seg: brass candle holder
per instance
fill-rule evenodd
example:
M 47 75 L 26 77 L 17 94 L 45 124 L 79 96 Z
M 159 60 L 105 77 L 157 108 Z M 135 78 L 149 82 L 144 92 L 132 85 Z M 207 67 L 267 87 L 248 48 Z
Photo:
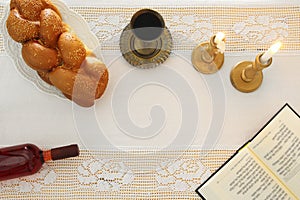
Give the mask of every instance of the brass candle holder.
M 215 42 L 216 35 L 212 36 L 209 42 L 206 42 L 202 43 L 195 47 L 192 53 L 192 63 L 195 69 L 200 72 L 206 74 L 211 74 L 217 72 L 222 66 L 224 62 L 224 53 L 220 51 L 220 50 Z
M 128 63 L 134 66 L 142 68 L 147 68 L 154 67 L 162 63 L 169 57 L 173 43 L 172 41 L 172 37 L 161 15 L 157 12 L 153 10 L 149 9 L 142 9 L 135 13 L 131 19 L 130 24 L 127 25 L 123 31 L 120 38 L 120 48 L 122 55 Z
M 257 55 L 255 60 L 254 62 L 248 61 L 244 61 L 237 64 L 232 70 L 230 75 L 230 79 L 233 86 L 239 91 L 247 93 L 252 92 L 259 88 L 263 80 L 263 75 L 262 70 L 266 68 L 271 65 L 272 61 L 271 57 L 266 63 L 262 63 L 261 60 L 261 56 L 264 54 L 260 54 L 258 55 Z

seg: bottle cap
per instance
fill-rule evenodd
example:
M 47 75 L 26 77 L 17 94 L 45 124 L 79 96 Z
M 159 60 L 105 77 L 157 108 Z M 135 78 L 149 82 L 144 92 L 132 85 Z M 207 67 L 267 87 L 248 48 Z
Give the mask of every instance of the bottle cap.
M 78 156 L 79 154 L 79 149 L 77 144 L 73 144 L 73 145 L 66 146 L 57 148 L 51 149 L 51 154 L 52 160 L 56 160 L 72 157 Z

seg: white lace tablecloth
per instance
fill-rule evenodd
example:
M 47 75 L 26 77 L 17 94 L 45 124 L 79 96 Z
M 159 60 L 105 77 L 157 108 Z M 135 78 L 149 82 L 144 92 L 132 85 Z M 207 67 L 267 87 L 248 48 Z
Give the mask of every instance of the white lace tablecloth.
M 193 190 L 233 154 L 235 150 L 250 138 L 287 102 L 296 110 L 300 111 L 299 79 L 300 47 L 300 5 L 298 1 L 268 1 L 263 4 L 255 1 L 240 2 L 228 1 L 213 1 L 209 3 L 198 1 L 181 2 L 177 1 L 144 1 L 140 3 L 133 1 L 75 1 L 64 0 L 67 5 L 86 20 L 91 31 L 95 34 L 101 45 L 104 58 L 110 72 L 110 82 L 105 94 L 92 110 L 101 126 L 104 136 L 110 144 L 94 139 L 91 128 L 86 126 L 80 117 L 86 113 L 78 110 L 68 101 L 40 90 L 30 81 L 24 78 L 16 68 L 12 59 L 6 54 L 4 33 L 0 32 L 0 146 L 5 146 L 29 142 L 36 144 L 44 149 L 71 143 L 78 143 L 81 147 L 81 155 L 77 158 L 47 163 L 39 173 L 29 177 L 0 182 L 0 199 L 158 199 L 199 199 Z M 180 124 L 184 119 L 180 119 L 180 95 L 176 97 L 176 90 L 171 86 L 159 84 L 148 85 L 138 90 L 128 103 L 132 121 L 139 126 L 145 127 L 152 123 L 153 105 L 160 105 L 166 113 L 164 128 L 165 135 L 154 137 L 148 140 L 136 140 L 126 136 L 119 136 L 111 115 L 115 98 L 127 97 L 117 86 L 129 76 L 122 76 L 134 72 L 133 76 L 155 77 L 166 72 L 162 66 L 148 71 L 135 71 L 120 57 L 118 39 L 121 31 L 128 23 L 133 13 L 145 7 L 154 9 L 161 13 L 174 39 L 173 53 L 166 63 L 168 72 L 175 72 L 184 78 L 194 93 L 199 107 L 199 125 L 193 140 L 181 149 L 174 144 L 172 149 L 160 149 L 165 143 L 174 138 L 171 133 L 180 128 Z M 258 53 L 267 49 L 273 42 L 281 39 L 283 46 L 281 50 L 274 58 L 273 65 L 264 71 L 264 82 L 260 89 L 250 94 L 243 94 L 233 88 L 229 79 L 230 70 L 235 64 L 243 60 L 253 60 Z M 207 40 L 218 31 L 226 32 L 226 45 L 225 62 L 222 69 L 217 74 L 206 76 L 200 74 L 193 69 L 189 62 L 192 49 L 199 43 Z M 0 0 L 0 21 L 4 14 L 8 1 Z M 218 133 L 208 131 L 215 127 Z M 134 83 L 135 79 L 129 79 L 127 83 Z M 121 149 L 111 149 L 113 145 Z M 167 93 L 164 89 L 171 89 Z

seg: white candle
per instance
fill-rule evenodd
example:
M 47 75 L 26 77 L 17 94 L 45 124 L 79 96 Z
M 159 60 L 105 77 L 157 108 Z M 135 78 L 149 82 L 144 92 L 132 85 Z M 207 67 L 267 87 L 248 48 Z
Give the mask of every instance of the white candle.
M 224 40 L 225 38 L 225 34 L 222 32 L 218 32 L 215 37 L 214 39 L 214 43 L 215 43 L 217 48 L 219 49 L 221 53 L 224 53 L 225 51 L 225 44 Z
M 282 43 L 280 42 L 278 42 L 274 44 L 261 56 L 260 61 L 260 62 L 265 64 L 266 63 L 267 63 L 272 56 L 276 53 L 278 52 L 281 47 Z

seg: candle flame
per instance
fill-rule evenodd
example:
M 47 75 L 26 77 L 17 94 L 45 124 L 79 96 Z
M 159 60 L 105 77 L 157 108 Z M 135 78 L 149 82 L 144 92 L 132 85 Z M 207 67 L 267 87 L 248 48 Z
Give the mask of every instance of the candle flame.
M 282 45 L 282 43 L 280 42 L 276 42 L 278 43 L 273 44 L 270 48 L 273 53 L 274 53 L 278 52 Z
M 214 43 L 215 41 L 216 46 L 218 49 L 220 53 L 224 53 L 225 51 L 225 43 L 224 38 L 225 40 L 225 34 L 222 32 L 218 32 L 215 36 Z
M 226 35 L 222 32 L 218 32 L 216 35 L 216 40 L 219 41 L 220 41 L 224 40 L 225 36 Z

